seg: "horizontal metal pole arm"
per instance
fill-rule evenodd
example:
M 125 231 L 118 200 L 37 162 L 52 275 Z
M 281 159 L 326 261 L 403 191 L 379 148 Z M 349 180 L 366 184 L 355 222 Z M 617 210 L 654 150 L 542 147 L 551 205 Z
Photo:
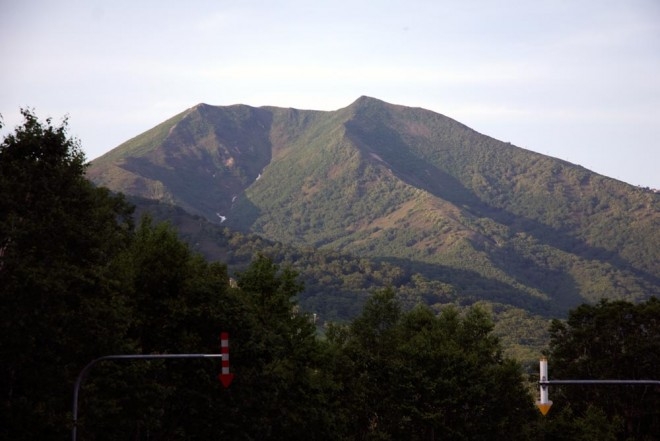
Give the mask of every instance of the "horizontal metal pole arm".
M 581 380 L 543 380 L 538 382 L 540 386 L 563 385 L 575 384 L 598 385 L 660 385 L 660 380 Z
M 106 360 L 136 359 L 165 359 L 188 358 L 222 358 L 223 354 L 125 354 L 121 355 L 111 355 L 103 356 L 93 360 L 84 368 L 82 373 L 94 364 L 101 361 Z

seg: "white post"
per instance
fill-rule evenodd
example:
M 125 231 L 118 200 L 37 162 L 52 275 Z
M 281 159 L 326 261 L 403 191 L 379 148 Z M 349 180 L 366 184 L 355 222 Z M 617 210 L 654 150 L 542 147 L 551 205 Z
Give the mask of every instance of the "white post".
M 545 416 L 549 410 L 553 402 L 549 400 L 549 393 L 547 384 L 540 384 L 539 388 L 540 392 L 540 400 L 536 404 L 540 411 Z M 539 378 L 540 382 L 548 382 L 548 364 L 547 359 L 544 357 L 540 359 L 539 368 Z
M 548 381 L 548 365 L 546 357 L 540 359 L 540 381 Z M 545 404 L 549 403 L 549 394 L 547 385 L 540 385 L 540 403 Z

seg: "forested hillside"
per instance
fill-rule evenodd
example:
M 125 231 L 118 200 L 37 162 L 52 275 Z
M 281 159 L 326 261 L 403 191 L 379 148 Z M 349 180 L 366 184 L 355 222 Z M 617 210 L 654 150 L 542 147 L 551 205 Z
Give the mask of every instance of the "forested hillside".
M 310 247 L 301 248 L 267 240 L 257 235 L 241 233 L 222 226 L 213 224 L 198 216 L 193 216 L 178 207 L 134 197 L 129 199 L 137 207 L 137 217 L 147 214 L 158 221 L 170 223 L 176 230 L 180 238 L 211 261 L 219 261 L 226 264 L 230 275 L 243 270 L 249 265 L 253 256 L 258 253 L 267 256 L 278 264 L 289 266 L 297 271 L 304 286 L 297 299 L 302 310 L 317 316 L 316 323 L 321 333 L 328 323 L 344 323 L 353 319 L 361 312 L 365 302 L 373 290 L 395 287 L 401 307 L 406 311 L 421 303 L 429 306 L 437 312 L 447 305 L 461 309 L 477 304 L 489 311 L 494 319 L 494 333 L 501 337 L 506 353 L 530 365 L 536 363 L 539 353 L 549 342 L 548 328 L 551 318 L 530 312 L 524 304 L 499 303 L 492 300 L 485 301 L 465 293 L 460 293 L 450 284 L 428 278 L 403 261 L 393 262 L 366 257 L 360 257 L 331 250 L 320 250 Z
M 445 305 L 435 310 L 421 302 L 411 306 L 408 294 L 393 287 L 371 292 L 353 321 L 328 325 L 320 336 L 312 315 L 302 312 L 296 302 L 305 287 L 290 263 L 276 263 L 259 251 L 230 279 L 226 264 L 207 261 L 181 240 L 172 226 L 144 217 L 135 224 L 132 204 L 85 179 L 85 159 L 78 143 L 68 138 L 66 122 L 58 128 L 23 110 L 25 122 L 0 143 L 0 436 L 12 440 L 63 439 L 73 430 L 71 400 L 77 376 L 90 361 L 109 354 L 141 354 L 220 353 L 219 333 L 230 334 L 232 384 L 224 389 L 217 378 L 220 368 L 218 360 L 102 361 L 86 374 L 78 404 L 77 439 L 198 440 L 372 440 L 381 439 L 438 440 L 486 439 L 491 440 L 652 440 L 660 427 L 658 388 L 614 390 L 587 395 L 563 390 L 553 395 L 557 408 L 544 418 L 533 408 L 534 377 L 526 377 L 518 362 L 504 355 L 486 306 L 460 307 Z M 632 378 L 647 378 L 657 373 L 660 336 L 657 298 L 636 304 L 621 301 L 584 305 L 570 313 L 567 322 L 553 321 L 548 355 L 559 375 Z M 260 243 L 225 232 L 234 245 Z M 491 310 L 498 315 L 516 311 Z M 264 251 L 273 245 L 262 241 Z

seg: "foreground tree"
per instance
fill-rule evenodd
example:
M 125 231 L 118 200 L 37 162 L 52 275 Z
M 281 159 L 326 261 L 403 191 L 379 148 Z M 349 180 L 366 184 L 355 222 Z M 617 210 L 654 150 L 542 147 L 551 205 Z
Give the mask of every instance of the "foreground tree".
M 621 301 L 602 301 L 596 305 L 583 305 L 570 312 L 567 322 L 553 321 L 550 331 L 551 337 L 549 360 L 552 378 L 569 379 L 660 379 L 660 301 L 655 297 L 638 304 Z M 625 440 L 629 439 L 644 440 L 656 439 L 660 429 L 660 386 L 566 386 L 552 389 L 554 405 L 551 411 L 557 415 L 557 425 L 566 425 L 566 415 L 579 423 L 571 429 L 582 439 L 606 439 L 602 432 L 591 438 L 588 434 L 607 427 L 607 435 L 613 439 Z
M 236 374 L 231 393 L 232 408 L 228 411 L 227 418 L 231 427 L 225 435 L 232 439 L 280 439 L 299 440 L 336 439 L 335 434 L 328 430 L 329 418 L 321 377 L 324 368 L 320 363 L 319 343 L 316 337 L 315 327 L 307 314 L 302 313 L 297 306 L 297 296 L 303 289 L 296 272 L 287 267 L 281 267 L 263 255 L 257 255 L 246 270 L 237 275 L 237 291 L 243 300 L 247 312 L 246 319 L 232 330 L 234 345 L 232 351 Z
M 207 263 L 189 250 L 168 225 L 154 225 L 147 219 L 134 231 L 130 204 L 85 180 L 85 159 L 77 141 L 68 137 L 66 121 L 55 127 L 49 119 L 41 123 L 31 111 L 23 110 L 24 123 L 0 143 L 0 439 L 52 439 L 68 437 L 71 426 L 71 401 L 74 381 L 83 367 L 95 357 L 112 354 L 219 352 L 219 331 L 247 320 L 240 299 L 229 290 L 225 265 Z M 225 403 L 217 398 L 220 387 L 216 379 L 219 364 L 205 360 L 196 362 L 103 362 L 90 372 L 81 391 L 78 432 L 83 439 L 169 439 L 212 438 L 222 427 L 217 417 Z
M 341 347 L 337 361 L 337 374 L 342 380 L 344 390 L 349 395 L 344 399 L 349 425 L 345 439 L 367 440 L 376 439 L 447 440 L 480 439 L 525 439 L 527 422 L 534 418 L 532 400 L 523 386 L 521 367 L 514 362 L 503 358 L 499 342 L 491 335 L 492 323 L 481 310 L 473 309 L 463 316 L 450 307 L 437 316 L 428 307 L 420 306 L 407 313 L 402 313 L 392 289 L 374 294 L 367 302 L 363 313 L 346 330 L 333 329 L 328 336 L 332 344 Z
M 67 430 L 72 380 L 81 366 L 98 352 L 115 352 L 125 348 L 125 334 L 129 327 L 126 300 L 118 293 L 107 263 L 128 243 L 132 227 L 131 218 L 132 208 L 120 197 L 110 195 L 107 190 L 93 187 L 84 177 L 85 159 L 78 143 L 67 136 L 66 120 L 58 128 L 48 119 L 42 124 L 30 110 L 23 110 L 24 123 L 0 143 L 0 336 L 0 438 L 11 439 L 59 438 Z

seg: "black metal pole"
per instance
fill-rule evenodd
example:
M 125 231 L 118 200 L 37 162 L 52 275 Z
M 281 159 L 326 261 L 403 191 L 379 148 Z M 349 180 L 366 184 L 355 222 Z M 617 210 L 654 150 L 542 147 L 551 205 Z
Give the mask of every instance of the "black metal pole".
M 146 359 L 179 359 L 202 358 L 223 358 L 223 354 L 144 354 L 140 355 L 111 355 L 100 357 L 91 361 L 82 369 L 77 378 L 74 386 L 73 405 L 73 417 L 72 440 L 77 441 L 78 406 L 79 391 L 83 381 L 88 372 L 96 363 L 107 360 Z

